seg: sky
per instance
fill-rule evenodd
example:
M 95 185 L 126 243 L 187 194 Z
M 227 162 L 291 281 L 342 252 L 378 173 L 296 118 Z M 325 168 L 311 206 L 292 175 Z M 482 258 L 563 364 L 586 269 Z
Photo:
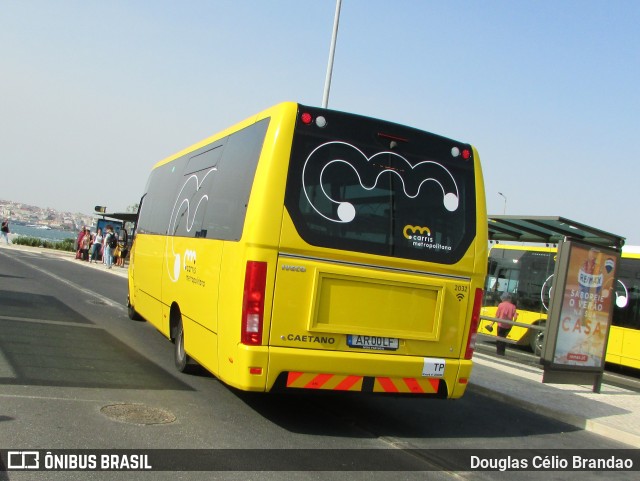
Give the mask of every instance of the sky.
M 627 244 L 640 245 L 638 209 L 640 110 L 640 1 L 630 0 L 342 0 L 328 108 L 390 120 L 473 144 L 481 155 L 488 214 L 560 216 L 626 237 Z M 105 205 L 110 212 L 121 211 L 140 201 L 151 167 L 159 160 L 283 100 L 322 105 L 336 0 L 0 0 L 0 199 L 74 212 L 91 213 L 95 205 Z

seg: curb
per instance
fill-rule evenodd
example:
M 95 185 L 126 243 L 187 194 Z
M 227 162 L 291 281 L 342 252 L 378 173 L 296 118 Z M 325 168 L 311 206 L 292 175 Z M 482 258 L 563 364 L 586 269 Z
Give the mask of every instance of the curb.
M 512 360 L 513 366 L 491 366 L 491 358 L 483 359 L 474 359 L 474 368 L 479 370 L 474 377 L 472 373 L 468 389 L 472 392 L 503 402 L 519 406 L 528 411 L 616 441 L 640 448 L 640 433 L 636 425 L 637 419 L 634 419 L 636 400 L 630 405 L 616 402 L 607 402 L 607 395 L 597 399 L 580 398 L 582 410 L 576 411 L 569 411 L 574 402 L 570 396 L 577 391 L 542 383 L 530 377 L 538 374 Z M 491 381 L 502 373 L 506 374 L 499 383 Z M 622 417 L 615 411 L 628 412 L 628 418 Z M 598 405 L 610 407 L 611 411 L 598 409 Z M 618 394 L 615 387 L 609 386 L 613 394 Z M 590 418 L 582 413 L 590 413 L 594 416 Z M 640 399 L 640 394 L 634 392 L 633 395 Z
M 536 414 L 559 421 L 577 428 L 600 435 L 609 439 L 630 445 L 636 448 L 640 448 L 640 435 L 628 432 L 582 416 L 569 414 L 560 410 L 505 393 L 482 385 L 475 384 L 472 380 L 469 385 L 469 390 L 498 401 L 516 405 Z

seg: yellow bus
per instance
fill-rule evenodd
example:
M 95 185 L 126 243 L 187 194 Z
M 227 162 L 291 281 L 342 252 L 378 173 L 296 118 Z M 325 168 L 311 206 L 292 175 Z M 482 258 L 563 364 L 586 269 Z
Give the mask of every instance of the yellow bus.
M 471 371 L 487 258 L 487 221 L 483 182 L 478 153 L 472 146 L 409 127 L 357 115 L 283 102 L 154 165 L 141 204 L 129 270 L 129 316 L 144 318 L 175 343 L 175 365 L 182 372 L 199 363 L 226 384 L 241 390 L 258 391 L 313 389 L 391 393 L 407 393 L 457 398 L 464 393 Z
M 535 247 L 497 244 L 492 247 L 490 251 L 482 316 L 495 317 L 496 307 L 500 301 L 500 296 L 505 292 L 510 293 L 518 309 L 517 323 L 545 327 L 557 252 L 556 247 Z M 616 300 L 614 306 L 612 325 L 609 335 L 605 360 L 609 363 L 640 369 L 640 247 L 624 246 L 618 268 L 615 292 Z M 544 330 L 535 329 L 514 325 L 506 338 L 515 344 L 529 346 L 537 355 L 541 352 L 544 339 Z M 492 323 L 484 318 L 481 322 L 480 334 L 495 336 L 496 332 L 486 329 Z

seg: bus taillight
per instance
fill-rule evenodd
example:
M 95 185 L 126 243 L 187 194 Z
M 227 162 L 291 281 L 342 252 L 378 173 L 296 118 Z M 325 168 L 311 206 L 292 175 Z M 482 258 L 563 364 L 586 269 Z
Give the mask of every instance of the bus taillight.
M 483 294 L 483 290 L 478 288 L 475 293 L 473 309 L 472 313 L 469 333 L 465 355 L 465 359 L 469 360 L 472 358 L 475 347 L 477 334 L 480 318 L 480 313 L 482 305 Z
M 256 346 L 262 344 L 262 337 L 264 314 L 264 306 L 266 282 L 267 266 L 267 262 L 248 261 L 246 267 L 244 288 L 241 333 L 241 342 L 246 345 L 251 345 Z

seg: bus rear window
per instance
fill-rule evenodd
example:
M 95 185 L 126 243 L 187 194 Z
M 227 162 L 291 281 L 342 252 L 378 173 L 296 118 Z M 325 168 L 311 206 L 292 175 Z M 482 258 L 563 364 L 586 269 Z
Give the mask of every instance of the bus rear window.
M 316 246 L 447 264 L 455 263 L 463 256 L 475 236 L 476 212 L 472 147 L 433 134 L 361 116 L 300 106 L 298 120 L 301 112 L 310 113 L 312 118 L 322 117 L 322 122 L 297 121 L 293 142 L 285 203 L 300 236 L 308 243 Z

